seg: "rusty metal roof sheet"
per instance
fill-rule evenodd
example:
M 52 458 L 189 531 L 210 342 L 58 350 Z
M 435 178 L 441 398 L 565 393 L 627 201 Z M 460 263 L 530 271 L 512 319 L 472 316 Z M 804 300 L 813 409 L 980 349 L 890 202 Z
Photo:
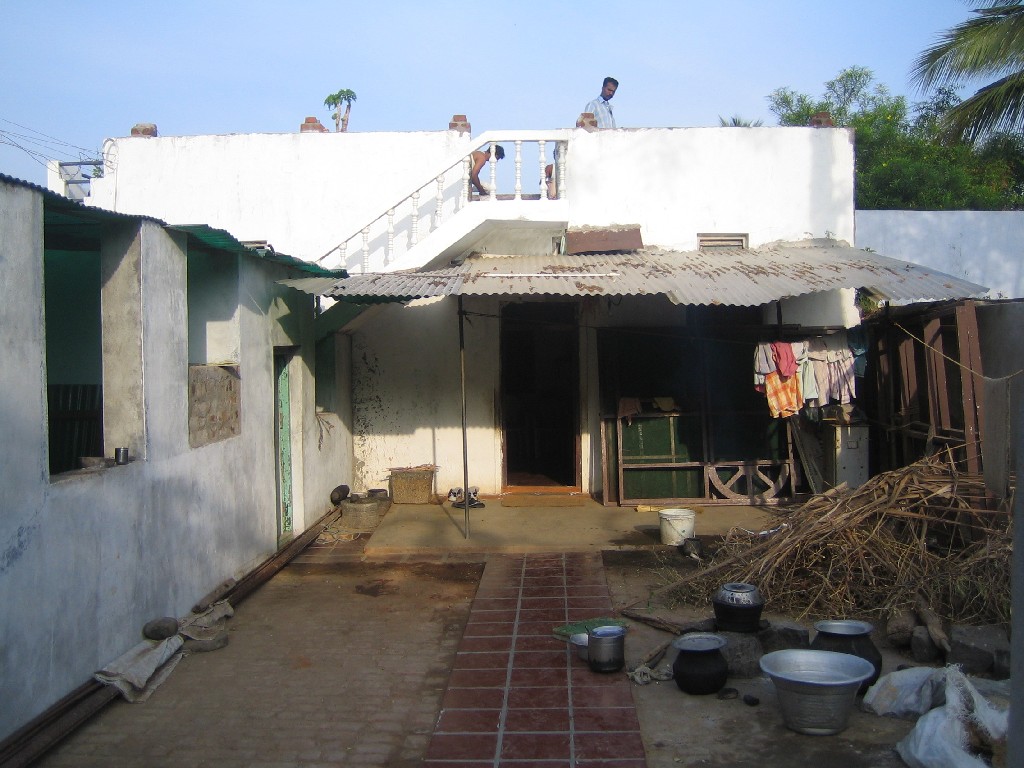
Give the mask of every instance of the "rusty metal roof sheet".
M 623 254 L 602 254 L 531 256 L 472 256 L 463 262 L 440 270 L 353 275 L 328 285 L 328 281 L 287 281 L 293 287 L 343 300 L 370 303 L 456 295 L 473 296 L 620 296 L 665 295 L 676 304 L 759 306 L 779 299 L 840 288 L 869 289 L 876 297 L 897 304 L 984 296 L 988 289 L 920 265 L 892 259 L 831 240 L 810 240 L 797 243 L 780 243 L 760 248 L 679 252 L 651 248 Z

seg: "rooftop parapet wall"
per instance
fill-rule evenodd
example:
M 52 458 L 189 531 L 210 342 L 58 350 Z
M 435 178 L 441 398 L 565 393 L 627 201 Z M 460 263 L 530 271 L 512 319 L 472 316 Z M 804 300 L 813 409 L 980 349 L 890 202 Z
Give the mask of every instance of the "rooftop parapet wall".
M 663 128 L 651 129 L 528 131 L 493 131 L 472 139 L 467 132 L 254 134 L 110 140 L 106 148 L 107 170 L 104 178 L 94 180 L 90 203 L 119 211 L 154 216 L 172 223 L 204 222 L 229 231 L 241 240 L 265 240 L 278 250 L 313 262 L 350 237 L 345 266 L 379 270 L 394 262 L 394 256 L 352 257 L 365 227 L 372 241 L 401 240 L 403 210 L 388 223 L 383 216 L 416 190 L 428 220 L 435 188 L 428 185 L 437 176 L 446 216 L 463 209 L 448 198 L 464 194 L 464 173 L 459 157 L 494 140 L 509 154 L 497 166 L 497 197 L 509 198 L 517 185 L 525 193 L 537 193 L 537 159 L 516 160 L 519 150 L 545 139 L 547 163 L 556 139 L 566 147 L 557 159 L 559 216 L 570 227 L 639 225 L 645 244 L 685 250 L 697 248 L 699 233 L 743 233 L 752 247 L 774 241 L 828 236 L 853 242 L 854 186 L 852 133 L 842 128 Z M 518 206 L 513 218 L 535 214 L 547 221 L 557 211 L 547 203 L 550 190 L 536 206 Z M 411 260 L 425 263 L 435 256 L 422 248 Z M 422 240 L 431 227 L 425 219 L 412 243 Z M 500 200 L 481 203 L 496 212 Z M 439 254 L 447 245 L 433 242 Z
M 751 248 L 774 241 L 829 236 L 852 243 L 854 234 L 854 156 L 851 130 L 825 128 L 722 128 L 634 129 L 574 132 L 566 163 L 571 227 L 641 224 L 645 244 L 690 251 L 698 246 L 697 233 L 748 233 Z

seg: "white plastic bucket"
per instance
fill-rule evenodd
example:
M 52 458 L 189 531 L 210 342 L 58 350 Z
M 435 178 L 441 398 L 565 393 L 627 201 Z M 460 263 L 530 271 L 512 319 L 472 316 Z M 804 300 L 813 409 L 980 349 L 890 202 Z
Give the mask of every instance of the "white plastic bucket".
M 695 519 L 695 513 L 693 509 L 677 508 L 659 510 L 661 543 L 665 545 L 680 545 L 686 540 L 694 537 Z

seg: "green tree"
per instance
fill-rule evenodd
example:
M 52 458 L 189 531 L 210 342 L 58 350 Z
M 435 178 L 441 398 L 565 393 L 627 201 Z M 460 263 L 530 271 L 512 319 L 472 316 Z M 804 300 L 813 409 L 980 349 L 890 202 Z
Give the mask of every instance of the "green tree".
M 836 125 L 855 129 L 856 207 L 864 209 L 954 210 L 958 209 L 997 210 L 1021 207 L 1021 171 L 1024 167 L 1021 143 L 1005 139 L 976 147 L 961 141 L 942 141 L 942 122 L 945 114 L 959 101 L 951 89 L 940 89 L 931 100 L 914 105 L 912 112 L 902 96 L 893 96 L 885 86 L 876 83 L 870 69 L 852 66 L 825 84 L 825 94 L 818 99 L 782 87 L 768 95 L 769 109 L 778 117 L 780 125 L 808 125 L 811 115 L 829 111 Z
M 332 116 L 336 124 L 336 132 L 347 132 L 352 103 L 357 99 L 356 93 L 349 89 L 342 89 L 326 97 L 323 104 L 330 109 L 335 110 Z M 341 107 L 344 103 L 345 107 L 343 114 Z
M 943 115 L 943 130 L 947 136 L 968 141 L 976 141 L 997 132 L 1019 132 L 1024 126 L 1024 3 L 1007 0 L 967 0 L 972 5 L 977 6 L 974 17 L 946 31 L 935 45 L 925 50 L 915 63 L 911 78 L 922 89 L 938 86 L 959 86 L 968 81 L 995 79 Z

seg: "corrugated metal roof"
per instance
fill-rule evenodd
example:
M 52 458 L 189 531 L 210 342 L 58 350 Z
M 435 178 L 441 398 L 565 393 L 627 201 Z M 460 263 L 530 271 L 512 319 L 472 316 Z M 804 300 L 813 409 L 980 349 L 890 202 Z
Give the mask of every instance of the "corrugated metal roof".
M 203 224 L 197 225 L 169 225 L 169 229 L 183 232 L 209 247 L 224 251 L 238 253 L 259 258 L 317 276 L 313 279 L 328 279 L 333 282 L 348 275 L 344 269 L 334 270 L 326 269 L 314 263 L 308 262 L 277 252 L 270 248 L 255 248 L 246 246 L 225 230 L 219 229 Z
M 377 273 L 351 276 L 328 287 L 327 281 L 286 281 L 295 288 L 343 300 L 371 303 L 453 295 L 478 296 L 620 296 L 665 295 L 676 304 L 758 306 L 783 298 L 842 288 L 865 289 L 894 304 L 985 296 L 988 289 L 920 265 L 901 261 L 851 247 L 841 241 L 811 240 L 795 243 L 779 243 L 757 249 L 732 249 L 684 252 L 649 249 L 623 254 L 607 254 L 531 256 L 475 256 L 448 268 L 426 272 Z

